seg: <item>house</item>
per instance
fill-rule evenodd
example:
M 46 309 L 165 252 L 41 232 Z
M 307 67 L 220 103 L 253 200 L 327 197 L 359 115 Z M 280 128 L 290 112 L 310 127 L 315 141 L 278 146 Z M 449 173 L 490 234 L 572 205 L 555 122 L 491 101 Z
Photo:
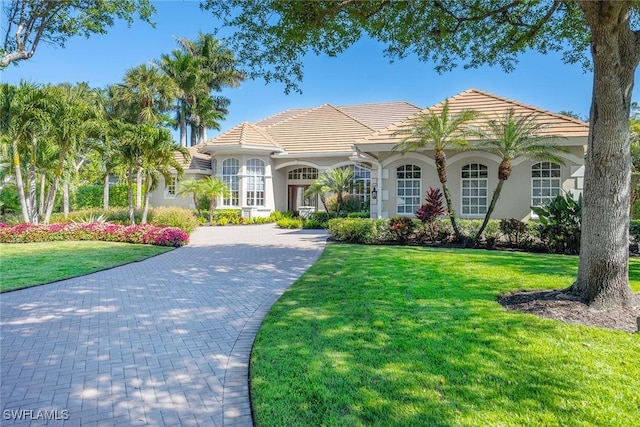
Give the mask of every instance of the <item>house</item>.
M 288 110 L 254 123 L 244 122 L 206 142 L 191 148 L 194 157 L 186 168 L 187 178 L 211 175 L 219 177 L 229 185 L 232 193 L 218 202 L 219 208 L 241 208 L 244 217 L 267 216 L 273 211 L 298 211 L 302 205 L 322 209 L 317 200 L 304 199 L 304 191 L 325 170 L 337 167 L 353 168 L 356 180 L 352 193 L 370 207 L 371 217 L 384 218 L 400 215 L 412 216 L 423 202 L 428 187 L 440 187 L 434 160 L 434 151 L 429 149 L 403 154 L 392 149 L 402 138 L 398 131 L 407 125 L 407 120 L 423 110 L 407 101 L 386 103 L 339 106 L 326 104 L 313 108 Z M 521 114 L 535 113 L 539 121 L 545 125 L 543 132 L 558 137 L 556 143 L 569 151 L 561 154 L 565 165 L 521 159 L 512 162 L 512 175 L 504 186 L 493 217 L 525 219 L 531 216 L 530 206 L 542 204 L 563 191 L 578 194 L 582 191 L 583 166 L 589 128 L 587 123 L 476 89 L 470 89 L 448 99 L 451 114 L 471 108 L 489 117 L 502 114 L 510 108 Z M 454 209 L 461 218 L 483 218 L 498 180 L 499 156 L 471 149 L 462 151 L 447 150 L 447 174 Z M 190 198 L 176 197 L 174 182 L 165 186 L 164 194 L 153 194 L 152 205 L 174 204 L 190 207 Z M 444 105 L 444 101 L 429 108 L 437 113 Z M 470 148 L 478 141 L 469 140 Z

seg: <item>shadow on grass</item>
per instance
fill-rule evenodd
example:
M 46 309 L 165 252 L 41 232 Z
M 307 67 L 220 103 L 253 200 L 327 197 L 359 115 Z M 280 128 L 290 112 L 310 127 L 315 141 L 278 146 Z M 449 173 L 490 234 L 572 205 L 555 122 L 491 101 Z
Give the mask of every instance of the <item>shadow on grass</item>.
M 640 369 L 632 363 L 640 350 L 640 339 L 629 334 L 572 326 L 531 316 L 503 311 L 494 297 L 509 290 L 559 285 L 572 279 L 577 267 L 577 258 L 524 254 L 502 254 L 491 251 L 427 250 L 421 248 L 330 245 L 320 261 L 274 305 L 258 335 L 252 358 L 252 396 L 258 425 L 594 425 L 626 425 L 640 416 L 636 391 L 640 385 Z

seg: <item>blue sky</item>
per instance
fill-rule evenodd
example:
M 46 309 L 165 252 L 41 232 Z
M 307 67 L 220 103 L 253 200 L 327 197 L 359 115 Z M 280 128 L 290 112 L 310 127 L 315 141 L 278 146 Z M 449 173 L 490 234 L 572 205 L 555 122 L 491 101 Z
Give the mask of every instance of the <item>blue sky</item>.
M 565 65 L 558 54 L 544 56 L 534 52 L 523 55 L 514 72 L 505 73 L 499 68 L 459 69 L 441 74 L 434 72 L 432 64 L 419 62 L 411 57 L 391 63 L 381 54 L 384 46 L 374 41 L 363 40 L 336 58 L 308 55 L 305 61 L 304 78 L 300 85 L 302 93 L 284 94 L 284 85 L 277 83 L 266 84 L 261 80 L 244 82 L 240 88 L 225 90 L 223 94 L 231 99 L 230 114 L 221 125 L 223 132 L 243 121 L 255 121 L 289 108 L 312 107 L 327 103 L 338 105 L 393 101 L 407 101 L 425 108 L 469 88 L 477 88 L 556 112 L 564 110 L 574 111 L 584 117 L 588 116 L 591 101 L 592 75 L 584 72 L 578 65 Z M 41 44 L 33 58 L 2 70 L 2 82 L 17 83 L 22 79 L 38 83 L 80 82 L 85 81 L 95 88 L 119 82 L 127 69 L 148 62 L 177 47 L 175 37 L 195 39 L 199 31 L 212 32 L 217 23 L 209 12 L 200 10 L 198 1 L 158 1 L 153 19 L 156 23 L 155 29 L 140 21 L 136 21 L 131 28 L 120 22 L 105 35 L 71 39 L 64 49 Z M 216 131 L 210 131 L 209 137 L 216 135 Z

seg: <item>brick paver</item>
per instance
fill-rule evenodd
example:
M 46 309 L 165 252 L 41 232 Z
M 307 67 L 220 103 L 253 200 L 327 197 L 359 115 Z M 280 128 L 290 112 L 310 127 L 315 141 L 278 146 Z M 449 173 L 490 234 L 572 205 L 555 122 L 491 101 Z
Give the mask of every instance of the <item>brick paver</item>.
M 187 426 L 215 426 L 252 425 L 248 391 L 248 364 L 252 344 L 262 320 L 273 303 L 317 258 L 323 250 L 326 236 L 322 231 L 281 230 L 271 225 L 198 228 L 187 246 L 141 262 L 57 283 L 1 294 L 0 300 L 1 363 L 0 425 L 31 426 L 108 426 L 112 425 Z M 59 420 L 45 421 L 48 416 Z

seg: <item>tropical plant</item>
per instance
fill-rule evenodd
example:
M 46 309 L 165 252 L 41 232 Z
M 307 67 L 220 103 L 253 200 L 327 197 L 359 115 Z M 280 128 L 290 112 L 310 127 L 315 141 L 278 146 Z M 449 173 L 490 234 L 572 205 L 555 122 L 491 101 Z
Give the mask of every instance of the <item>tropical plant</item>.
M 318 196 L 324 208 L 325 212 L 328 212 L 329 210 L 326 203 L 326 193 L 330 191 L 329 187 L 325 185 L 318 180 L 315 181 L 305 190 L 304 195 L 305 198 L 313 199 L 317 200 Z
M 425 224 L 427 224 L 429 231 L 431 240 L 433 241 L 437 234 L 436 220 L 446 212 L 442 202 L 442 194 L 440 190 L 436 188 L 430 187 L 427 191 L 425 199 L 425 203 L 421 206 L 415 214 L 417 219 L 421 220 Z M 452 226 L 453 228 L 453 221 Z
M 340 214 L 343 204 L 343 195 L 352 188 L 354 177 L 353 170 L 347 166 L 343 168 L 335 168 L 324 171 L 319 177 L 317 181 L 321 187 L 326 188 L 337 196 L 337 213 Z
M 402 141 L 393 148 L 405 154 L 411 151 L 418 151 L 432 147 L 435 151 L 434 155 L 438 176 L 447 206 L 447 210 L 456 238 L 461 237 L 456 222 L 456 215 L 453 209 L 450 192 L 447 185 L 446 162 L 446 156 L 445 149 L 450 147 L 461 149 L 467 145 L 468 127 L 470 123 L 478 117 L 478 112 L 470 110 L 465 110 L 456 114 L 451 114 L 448 101 L 445 101 L 439 113 L 434 109 L 422 112 L 408 121 L 408 126 L 397 133 L 403 136 Z
M 570 192 L 566 194 L 557 196 L 549 202 L 540 206 L 532 206 L 531 208 L 536 215 L 537 213 L 540 223 L 540 230 L 541 238 L 551 252 L 573 254 L 579 253 L 580 247 L 581 222 L 582 214 L 582 197 L 581 193 L 576 201 Z
M 218 178 L 209 176 L 197 182 L 199 183 L 199 194 L 208 198 L 209 200 L 209 222 L 213 223 L 213 216 L 216 205 L 217 198 L 221 196 L 227 198 L 230 192 L 228 185 Z
M 178 180 L 183 177 L 184 171 L 181 162 L 177 160 L 175 154 L 179 153 L 188 161 L 190 158 L 190 152 L 184 147 L 180 147 L 174 143 L 173 138 L 168 130 L 163 128 L 147 128 L 148 137 L 143 143 L 141 159 L 141 167 L 144 178 L 144 186 L 143 191 L 144 197 L 143 214 L 141 222 L 144 225 L 147 221 L 147 216 L 149 205 L 150 193 L 156 188 L 159 181 L 159 177 L 162 176 L 165 182 L 173 181 L 174 173 Z
M 201 215 L 201 211 L 200 206 L 199 199 L 201 195 L 200 190 L 200 183 L 198 180 L 190 179 L 188 180 L 180 181 L 177 191 L 178 195 L 187 197 L 191 196 L 196 209 L 197 209 L 199 215 Z
M 520 115 L 516 113 L 514 109 L 509 109 L 503 115 L 487 119 L 482 126 L 476 129 L 473 133 L 480 139 L 475 148 L 497 155 L 501 160 L 498 170 L 498 183 L 493 193 L 490 204 L 487 209 L 483 223 L 475 236 L 474 240 L 480 239 L 494 210 L 501 193 L 502 188 L 506 180 L 510 177 L 512 170 L 512 161 L 521 157 L 563 164 L 565 163 L 557 154 L 568 151 L 551 140 L 560 138 L 548 133 L 544 133 L 545 125 L 539 122 L 535 113 Z

